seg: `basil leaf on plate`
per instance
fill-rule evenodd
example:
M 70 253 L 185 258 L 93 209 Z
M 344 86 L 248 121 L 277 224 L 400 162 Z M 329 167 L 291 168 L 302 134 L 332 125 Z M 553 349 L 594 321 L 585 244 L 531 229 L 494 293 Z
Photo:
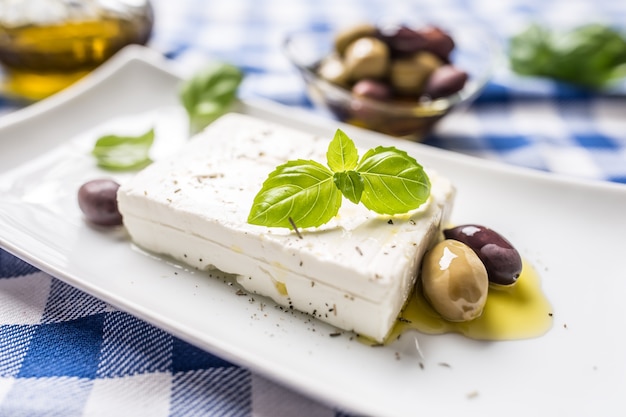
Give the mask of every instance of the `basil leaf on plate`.
M 151 129 L 144 134 L 137 136 L 129 136 L 107 135 L 99 138 L 92 149 L 92 153 L 95 157 L 99 166 L 105 169 L 114 170 L 131 170 L 140 169 L 150 164 L 152 161 L 149 156 L 149 152 L 154 140 L 154 129 Z
M 243 79 L 243 74 L 240 69 L 230 64 L 219 62 L 213 62 L 195 74 L 183 83 L 180 90 L 180 99 L 189 116 L 190 122 L 190 133 L 197 133 L 216 119 L 228 111 L 231 105 L 235 101 L 238 88 Z

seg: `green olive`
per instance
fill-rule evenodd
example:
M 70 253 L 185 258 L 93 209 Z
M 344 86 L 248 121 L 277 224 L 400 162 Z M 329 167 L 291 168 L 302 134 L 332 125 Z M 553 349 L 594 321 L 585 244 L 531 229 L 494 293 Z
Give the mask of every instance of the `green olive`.
M 480 316 L 486 302 L 489 283 L 485 266 L 473 250 L 468 246 L 461 242 L 449 239 L 441 242 L 434 246 L 424 257 L 421 272 L 421 277 L 424 296 L 438 313 L 445 319 L 451 321 L 467 321 L 472 320 Z
M 366 78 L 373 78 L 375 79 L 384 77 L 387 73 L 389 61 L 389 50 L 386 44 L 378 39 L 371 37 L 363 37 L 349 44 L 345 51 L 344 62 L 352 80 L 356 81 Z
M 324 58 L 317 69 L 317 72 L 321 77 L 330 82 L 347 87 L 349 82 L 349 74 L 343 62 L 338 55 L 332 54 Z
M 363 37 L 371 37 L 376 35 L 378 29 L 374 25 L 366 23 L 356 24 L 338 32 L 335 36 L 334 43 L 336 52 L 342 55 L 345 53 L 347 47 L 356 40 Z
M 442 61 L 430 52 L 419 52 L 410 57 L 401 59 L 396 59 L 391 62 L 390 73 L 390 79 L 393 89 L 400 94 L 407 95 L 419 95 L 422 91 L 428 79 L 435 70 L 442 65 Z

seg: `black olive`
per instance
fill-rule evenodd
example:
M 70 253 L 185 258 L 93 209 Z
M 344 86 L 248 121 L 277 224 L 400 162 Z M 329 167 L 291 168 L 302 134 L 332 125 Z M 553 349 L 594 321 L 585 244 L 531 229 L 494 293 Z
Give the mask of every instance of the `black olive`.
M 118 209 L 117 202 L 117 191 L 119 187 L 118 183 L 109 179 L 96 179 L 87 182 L 80 187 L 78 191 L 78 203 L 87 220 L 95 224 L 103 226 L 113 226 L 122 224 L 122 217 Z
M 478 225 L 467 224 L 444 230 L 444 234 L 447 239 L 454 239 L 466 244 L 475 252 L 485 265 L 490 282 L 499 285 L 511 285 L 515 283 L 521 272 L 522 268 L 522 261 L 518 251 L 513 246 L 510 242 L 498 233 L 486 227 Z

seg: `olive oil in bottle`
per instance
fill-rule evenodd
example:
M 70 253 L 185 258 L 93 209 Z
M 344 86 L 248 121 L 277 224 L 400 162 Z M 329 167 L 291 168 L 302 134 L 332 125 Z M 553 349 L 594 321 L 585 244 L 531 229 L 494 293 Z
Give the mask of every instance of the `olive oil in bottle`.
M 4 74 L 2 81 L 2 93 L 8 96 L 29 101 L 39 100 L 59 91 L 76 81 L 105 61 L 125 46 L 131 44 L 145 44 L 149 39 L 153 24 L 153 12 L 149 0 L 116 0 L 112 1 L 92 0 L 49 0 L 45 2 L 26 0 L 16 1 L 0 0 L 0 61 Z

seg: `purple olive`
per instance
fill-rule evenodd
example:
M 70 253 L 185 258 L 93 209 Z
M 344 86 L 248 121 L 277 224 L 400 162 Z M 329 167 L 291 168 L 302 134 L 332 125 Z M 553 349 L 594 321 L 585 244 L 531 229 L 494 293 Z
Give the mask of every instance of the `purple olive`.
M 468 77 L 467 73 L 451 65 L 443 65 L 433 71 L 428 80 L 424 89 L 424 94 L 434 99 L 450 95 L 459 91 L 464 87 Z
M 118 209 L 117 200 L 117 191 L 120 185 L 111 179 L 96 179 L 87 182 L 80 187 L 78 191 L 78 203 L 87 220 L 95 224 L 103 226 L 113 226 L 122 224 L 122 217 Z
M 383 82 L 370 79 L 364 79 L 357 82 L 352 88 L 352 93 L 357 96 L 362 97 L 366 97 L 371 99 L 383 101 L 387 100 L 391 98 L 391 88 L 387 84 Z
M 500 285 L 511 285 L 516 282 L 522 270 L 522 261 L 518 252 L 509 241 L 496 232 L 486 227 L 478 225 L 467 224 L 444 230 L 444 236 L 448 239 L 454 239 L 466 244 L 475 252 L 484 264 L 487 271 L 489 282 Z
M 427 40 L 425 36 L 406 26 L 402 25 L 391 25 L 380 27 L 378 31 L 378 38 L 388 45 L 388 46 L 393 56 L 402 55 L 409 55 L 419 51 L 424 50 L 427 43 Z
M 450 54 L 455 47 L 455 43 L 452 37 L 442 29 L 436 26 L 427 26 L 422 28 L 421 28 L 416 31 L 418 35 L 425 39 L 424 49 L 433 53 L 445 61 L 449 61 Z

